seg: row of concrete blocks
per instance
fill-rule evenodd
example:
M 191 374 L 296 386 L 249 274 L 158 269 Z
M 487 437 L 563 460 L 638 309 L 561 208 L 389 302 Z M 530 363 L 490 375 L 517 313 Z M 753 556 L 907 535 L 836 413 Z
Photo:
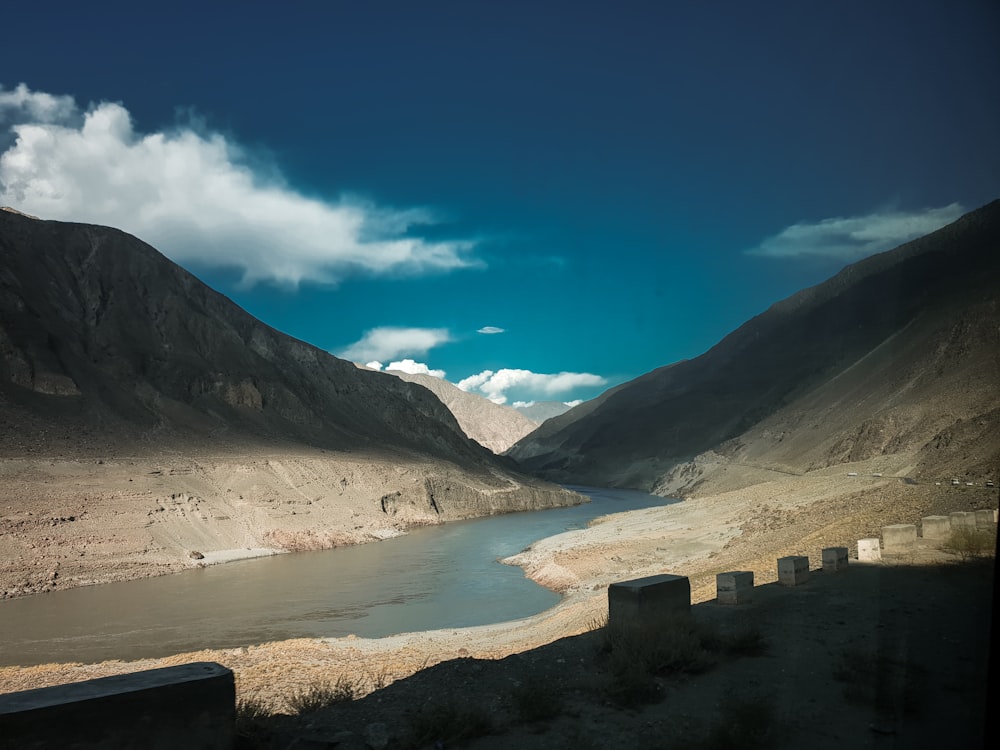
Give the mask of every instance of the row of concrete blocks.
M 978 510 L 965 512 L 953 512 L 948 515 L 934 515 L 921 518 L 921 527 L 922 539 L 934 541 L 944 541 L 953 531 L 962 529 L 975 530 L 984 530 L 995 529 L 997 525 L 997 510 Z M 916 524 L 895 524 L 882 528 L 882 545 L 877 537 L 858 540 L 858 560 L 865 562 L 874 562 L 882 559 L 882 554 L 906 554 L 914 549 L 918 537 Z
M 608 589 L 609 623 L 644 622 L 656 621 L 656 618 L 690 612 L 690 583 L 686 576 L 663 574 L 649 577 L 611 584 Z M 750 603 L 753 597 L 754 575 L 753 571 L 731 571 L 716 575 L 717 601 L 721 604 L 737 605 Z M 809 558 L 805 556 L 788 556 L 777 559 L 778 580 L 780 584 L 791 586 L 803 584 L 809 579 Z M 848 567 L 848 547 L 832 547 L 822 550 L 823 571 L 838 572 Z

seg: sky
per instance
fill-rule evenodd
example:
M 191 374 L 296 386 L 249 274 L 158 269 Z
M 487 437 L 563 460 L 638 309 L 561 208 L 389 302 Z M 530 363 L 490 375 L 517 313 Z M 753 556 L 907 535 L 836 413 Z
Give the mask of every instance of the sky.
M 111 225 L 137 235 L 269 325 L 359 364 L 429 372 L 500 403 L 586 399 L 655 368 L 699 355 L 770 304 L 826 279 L 845 265 L 933 230 L 1000 196 L 1000 7 L 994 2 L 759 2 L 338 2 L 141 3 L 20 3 L 5 9 L 0 38 L 0 203 L 43 218 Z

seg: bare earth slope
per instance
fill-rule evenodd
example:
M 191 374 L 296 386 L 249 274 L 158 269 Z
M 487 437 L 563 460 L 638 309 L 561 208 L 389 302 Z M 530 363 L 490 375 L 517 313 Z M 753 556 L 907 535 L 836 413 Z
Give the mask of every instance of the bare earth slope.
M 500 454 L 537 427 L 538 423 L 511 407 L 497 404 L 482 396 L 464 391 L 443 379 L 424 374 L 413 374 L 395 370 L 386 371 L 405 381 L 418 384 L 430 390 L 451 411 L 461 428 L 468 437 L 495 453 Z
M 545 423 L 508 452 L 526 469 L 546 478 L 612 486 L 658 487 L 669 493 L 690 485 L 690 480 L 676 476 L 679 466 L 708 451 L 727 451 L 750 442 L 749 430 L 772 446 L 784 433 L 788 451 L 775 453 L 775 461 L 796 470 L 836 463 L 877 450 L 889 454 L 918 450 L 928 441 L 976 441 L 968 423 L 991 425 L 1000 406 L 997 362 L 1000 286 L 1000 201 L 996 201 L 929 235 L 848 267 L 828 281 L 783 300 L 735 331 L 702 356 L 655 370 Z M 930 452 L 919 460 L 934 461 Z
M 39 220 L 0 210 L 0 470 L 6 497 L 0 509 L 0 596 L 164 571 L 195 564 L 189 553 L 248 554 L 259 548 L 301 549 L 372 539 L 413 524 L 577 502 L 580 497 L 512 471 L 509 463 L 466 438 L 446 407 L 429 391 L 389 375 L 365 371 L 265 325 L 136 238 L 111 228 Z M 167 533 L 162 521 L 175 515 L 182 520 Z

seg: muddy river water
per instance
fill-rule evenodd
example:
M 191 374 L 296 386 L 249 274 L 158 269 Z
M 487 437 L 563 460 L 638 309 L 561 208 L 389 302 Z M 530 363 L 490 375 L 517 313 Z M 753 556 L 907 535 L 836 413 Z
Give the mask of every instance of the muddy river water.
M 405 632 L 488 624 L 531 616 L 556 604 L 560 596 L 527 579 L 520 568 L 501 564 L 497 560 L 515 554 L 539 539 L 580 527 L 601 515 L 676 502 L 634 491 L 572 487 L 590 497 L 592 502 L 569 508 L 511 514 L 417 529 L 403 536 L 361 546 L 240 561 L 160 577 L 65 590 L 0 602 L 0 665 L 145 658 L 207 648 L 229 648 L 291 638 L 346 636 L 379 637 Z

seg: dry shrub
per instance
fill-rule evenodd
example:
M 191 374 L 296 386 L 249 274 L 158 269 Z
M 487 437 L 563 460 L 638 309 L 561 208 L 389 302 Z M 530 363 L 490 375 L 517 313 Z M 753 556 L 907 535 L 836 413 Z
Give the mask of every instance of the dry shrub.
M 956 555 L 964 561 L 988 556 L 994 554 L 996 549 L 996 530 L 975 529 L 966 527 L 953 529 L 942 545 L 942 550 Z
M 344 675 L 340 675 L 335 682 L 323 681 L 314 682 L 304 689 L 298 689 L 285 699 L 288 708 L 295 714 L 299 715 L 316 711 L 334 705 L 351 701 L 360 694 L 360 687 L 358 682 Z

